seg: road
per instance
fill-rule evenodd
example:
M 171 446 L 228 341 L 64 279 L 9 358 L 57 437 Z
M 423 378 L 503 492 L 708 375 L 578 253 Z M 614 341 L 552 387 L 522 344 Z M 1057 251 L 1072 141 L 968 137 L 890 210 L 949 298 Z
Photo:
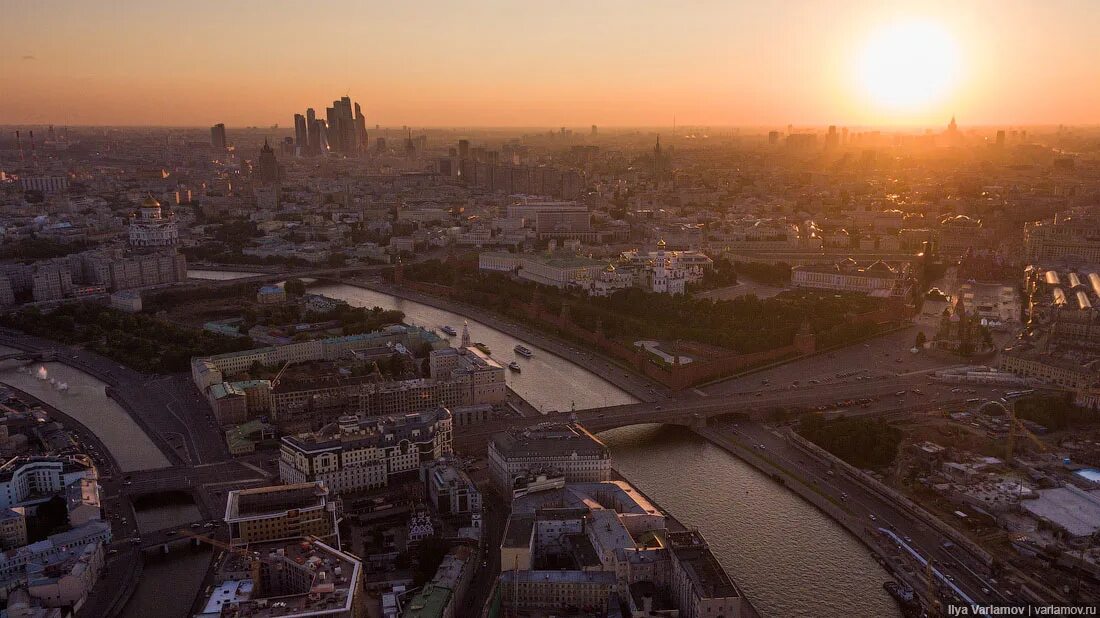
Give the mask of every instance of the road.
M 989 581 L 988 570 L 982 562 L 958 546 L 948 551 L 942 547 L 945 537 L 938 531 L 887 499 L 839 471 L 830 473 L 830 463 L 813 457 L 787 440 L 778 430 L 759 423 L 742 421 L 725 423 L 719 426 L 727 434 L 754 448 L 766 453 L 769 458 L 794 472 L 821 493 L 847 508 L 853 516 L 873 527 L 882 527 L 893 531 L 908 545 L 927 559 L 935 560 L 938 569 L 943 572 L 968 596 L 976 601 L 1002 603 L 1008 601 Z
M 666 398 L 655 403 L 645 402 L 605 408 L 598 408 L 576 411 L 576 419 L 591 431 L 597 432 L 633 424 L 662 423 L 690 424 L 690 418 L 694 415 L 705 418 L 730 414 L 740 414 L 760 417 L 777 408 L 792 409 L 807 409 L 851 400 L 872 399 L 868 403 L 834 408 L 841 414 L 852 415 L 886 414 L 899 409 L 923 409 L 938 407 L 961 409 L 968 399 L 988 399 L 1003 396 L 1004 387 L 962 386 L 931 383 L 930 377 L 935 367 L 905 372 L 889 371 L 866 371 L 844 378 L 836 378 L 834 374 L 783 385 L 758 385 L 755 390 L 749 390 L 745 380 L 741 380 L 743 390 L 723 385 L 724 394 L 716 396 L 690 391 L 680 394 L 682 398 Z M 523 427 L 557 418 L 568 420 L 572 415 L 566 414 L 534 418 L 507 418 L 464 428 L 456 434 L 456 446 L 474 455 L 483 448 L 492 434 L 507 429 Z

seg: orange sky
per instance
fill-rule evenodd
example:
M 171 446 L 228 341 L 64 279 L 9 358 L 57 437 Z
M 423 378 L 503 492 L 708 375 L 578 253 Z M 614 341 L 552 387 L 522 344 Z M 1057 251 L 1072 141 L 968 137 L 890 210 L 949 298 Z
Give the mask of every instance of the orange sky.
M 5 0 L 5 36 L 0 39 L 0 123 L 207 125 L 291 125 L 291 115 L 311 105 L 319 110 L 344 93 L 362 103 L 370 126 L 635 126 L 688 125 L 941 125 L 954 112 L 963 124 L 1100 123 L 1100 64 L 1095 40 L 1100 30 L 1100 2 L 1090 0 L 926 2 L 780 1 L 770 3 L 722 1 L 562 0 L 555 2 L 478 1 L 358 2 L 351 0 L 117 1 Z M 857 77 L 862 50 L 877 31 L 914 20 L 935 24 L 953 39 L 959 56 L 956 85 L 936 101 L 902 110 L 879 106 Z

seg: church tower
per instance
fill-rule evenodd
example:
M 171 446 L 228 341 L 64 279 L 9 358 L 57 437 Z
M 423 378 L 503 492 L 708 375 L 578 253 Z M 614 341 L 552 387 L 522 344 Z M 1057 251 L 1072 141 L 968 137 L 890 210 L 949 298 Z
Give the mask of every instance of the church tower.
M 461 347 L 464 348 L 469 347 L 471 344 L 469 329 L 468 325 L 468 321 L 465 320 L 461 337 Z

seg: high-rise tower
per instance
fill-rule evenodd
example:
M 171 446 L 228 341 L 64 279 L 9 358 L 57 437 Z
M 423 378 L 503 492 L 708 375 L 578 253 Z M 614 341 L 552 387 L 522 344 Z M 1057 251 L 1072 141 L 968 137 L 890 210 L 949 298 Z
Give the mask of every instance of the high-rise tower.
M 257 167 L 257 173 L 259 182 L 266 185 L 277 184 L 281 179 L 281 174 L 278 162 L 275 154 L 266 139 L 258 158 Z
M 300 154 L 305 152 L 308 145 L 308 134 L 306 120 L 305 116 L 301 114 L 294 114 L 295 140 L 295 144 Z
M 225 150 L 227 145 L 225 124 L 219 123 L 211 126 L 211 144 L 214 149 L 220 152 Z

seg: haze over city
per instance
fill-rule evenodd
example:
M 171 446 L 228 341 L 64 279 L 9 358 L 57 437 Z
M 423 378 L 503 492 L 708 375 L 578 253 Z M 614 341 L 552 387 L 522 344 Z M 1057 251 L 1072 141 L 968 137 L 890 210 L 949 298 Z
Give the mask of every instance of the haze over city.
M 953 113 L 975 125 L 1086 124 L 1100 122 L 1100 73 L 1094 45 L 1100 19 L 1090 0 L 935 2 L 695 2 L 633 1 L 529 3 L 504 1 L 383 3 L 336 0 L 316 2 L 198 0 L 184 4 L 146 1 L 86 2 L 10 0 L 3 9 L 9 27 L 0 43 L 0 123 L 202 126 L 219 121 L 239 126 L 285 124 L 287 111 L 307 108 L 315 92 L 354 93 L 363 99 L 370 124 L 424 126 L 664 126 L 673 124 L 721 126 L 820 125 L 928 127 L 942 125 Z
M 503 1 L 3 0 L 0 42 L 0 618 L 932 618 L 1094 614 L 1100 605 L 1100 25 L 1100 0 Z

